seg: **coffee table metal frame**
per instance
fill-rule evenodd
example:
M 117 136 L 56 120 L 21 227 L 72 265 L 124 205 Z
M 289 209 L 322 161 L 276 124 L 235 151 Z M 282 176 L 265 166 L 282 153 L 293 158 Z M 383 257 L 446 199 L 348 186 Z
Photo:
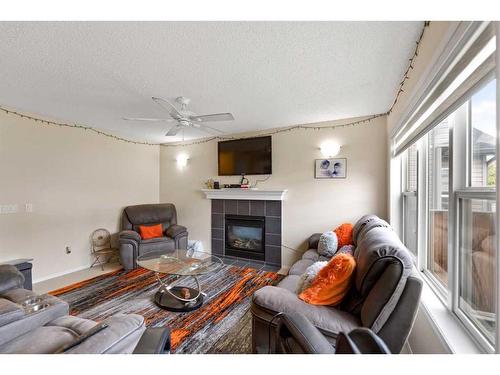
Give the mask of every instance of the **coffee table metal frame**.
M 169 274 L 175 276 L 175 279 L 168 283 L 163 280 L 160 276 L 161 272 L 152 270 L 155 274 L 156 279 L 160 285 L 160 289 L 156 292 L 154 300 L 156 304 L 160 307 L 170 311 L 183 312 L 195 310 L 200 307 L 203 303 L 204 298 L 206 294 L 202 292 L 200 283 L 196 275 L 205 274 L 203 273 L 193 275 L 173 274 L 175 273 Z M 180 277 L 190 277 L 194 279 L 197 288 L 173 285 Z M 188 290 L 190 295 L 194 295 L 194 297 L 185 298 L 181 295 L 184 290 Z M 220 259 L 207 253 L 202 253 L 209 255 L 214 258 L 219 260 L 221 265 L 223 264 Z M 138 264 L 147 269 L 150 269 L 141 265 L 139 260 Z M 210 272 L 215 271 L 214 270 L 208 271 Z M 174 256 L 172 259 L 176 259 Z

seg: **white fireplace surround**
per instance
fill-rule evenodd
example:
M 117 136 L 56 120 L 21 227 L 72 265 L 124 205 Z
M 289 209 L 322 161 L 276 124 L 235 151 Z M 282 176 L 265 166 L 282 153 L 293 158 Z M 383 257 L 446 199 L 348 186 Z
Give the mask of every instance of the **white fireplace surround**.
M 223 199 L 246 200 L 278 200 L 282 201 L 287 191 L 286 189 L 282 190 L 269 190 L 250 188 L 240 189 L 242 188 L 225 188 L 221 189 L 202 189 L 202 191 L 205 195 L 207 199 Z

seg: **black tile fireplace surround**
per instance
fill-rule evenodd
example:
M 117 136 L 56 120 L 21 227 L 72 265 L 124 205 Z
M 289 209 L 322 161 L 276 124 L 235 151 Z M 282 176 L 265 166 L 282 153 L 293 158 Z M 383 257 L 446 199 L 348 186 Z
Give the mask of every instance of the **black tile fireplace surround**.
M 245 259 L 264 261 L 264 263 L 281 267 L 281 250 L 282 216 L 281 201 L 261 200 L 243 200 L 221 199 L 212 199 L 212 212 L 211 216 L 212 222 L 212 251 L 213 255 L 230 256 Z M 255 249 L 248 251 L 243 251 L 237 247 L 248 247 L 253 248 L 258 247 L 258 241 L 250 244 L 238 242 L 236 248 L 227 243 L 226 219 L 243 219 L 243 222 L 237 222 L 244 225 L 244 219 L 250 219 L 247 223 L 254 227 L 263 224 L 262 238 L 261 243 L 263 248 L 261 252 Z M 245 233 L 259 233 L 258 231 L 253 230 Z M 245 238 L 243 242 L 247 242 L 252 238 Z M 252 237 L 253 240 L 254 235 L 246 235 L 243 237 Z

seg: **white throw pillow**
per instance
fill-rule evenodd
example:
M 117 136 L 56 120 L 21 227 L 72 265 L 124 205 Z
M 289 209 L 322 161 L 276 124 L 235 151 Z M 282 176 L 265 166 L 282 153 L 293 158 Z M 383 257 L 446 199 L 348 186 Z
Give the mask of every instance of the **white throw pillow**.
M 329 231 L 322 234 L 318 243 L 318 254 L 330 258 L 334 256 L 338 248 L 338 238 L 336 233 L 332 231 Z
M 309 266 L 302 275 L 299 279 L 297 283 L 296 293 L 299 294 L 304 290 L 308 288 L 319 272 L 329 261 L 318 261 Z

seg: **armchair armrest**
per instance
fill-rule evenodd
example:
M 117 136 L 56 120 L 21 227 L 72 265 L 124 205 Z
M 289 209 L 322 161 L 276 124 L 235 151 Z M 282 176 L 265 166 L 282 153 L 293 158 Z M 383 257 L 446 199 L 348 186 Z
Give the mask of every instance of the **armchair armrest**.
M 137 232 L 130 230 L 124 230 L 119 233 L 119 240 L 125 239 L 129 240 L 133 240 L 139 242 L 141 241 L 141 237 Z
M 168 354 L 170 351 L 170 329 L 162 327 L 157 328 L 147 328 L 141 337 L 138 343 L 133 352 L 133 354 Z
M 335 353 L 338 354 L 391 354 L 391 353 L 384 341 L 372 331 L 364 326 L 353 330 L 347 334 L 341 332 L 337 339 Z
M 280 348 L 277 352 L 288 353 L 296 353 L 300 351 L 298 354 L 304 353 L 309 354 L 333 354 L 335 351 L 333 347 L 321 333 L 304 315 L 297 313 L 283 313 L 280 317 L 277 327 L 277 341 Z
M 165 234 L 167 237 L 174 238 L 184 233 L 187 233 L 187 231 L 186 227 L 180 225 L 174 224 L 170 226 L 165 230 Z
M 308 248 L 311 249 L 317 249 L 320 238 L 322 234 L 320 233 L 316 233 L 312 235 L 311 235 L 308 240 Z

